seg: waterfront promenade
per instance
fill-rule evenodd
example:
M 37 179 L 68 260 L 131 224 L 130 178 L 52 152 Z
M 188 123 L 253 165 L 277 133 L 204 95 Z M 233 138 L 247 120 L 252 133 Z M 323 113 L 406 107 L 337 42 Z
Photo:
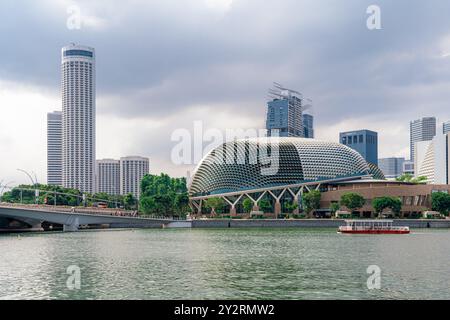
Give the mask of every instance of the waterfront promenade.
M 30 227 L 29 231 L 42 231 L 41 225 L 43 221 L 63 225 L 65 231 L 76 231 L 85 226 L 108 228 L 230 228 L 335 228 L 345 225 L 345 220 L 341 219 L 208 219 L 176 220 L 166 217 L 144 217 L 136 216 L 136 212 L 114 209 L 93 208 L 34 205 L 0 204 L 0 217 L 13 219 L 27 223 Z M 414 229 L 429 228 L 450 228 L 450 219 L 395 219 L 394 226 L 407 226 Z

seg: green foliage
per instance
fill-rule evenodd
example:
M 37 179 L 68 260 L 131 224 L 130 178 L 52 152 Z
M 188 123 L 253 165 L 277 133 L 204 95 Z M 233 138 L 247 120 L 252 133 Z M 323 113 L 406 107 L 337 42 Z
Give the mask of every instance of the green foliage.
M 439 212 L 445 216 L 449 216 L 450 208 L 450 196 L 448 193 L 442 192 L 434 192 L 436 193 L 432 193 L 432 210 Z
M 397 178 L 396 177 L 396 181 L 402 182 L 406 182 L 416 184 L 425 184 L 427 179 L 427 177 L 425 176 L 421 176 L 416 178 L 415 179 L 413 175 L 409 174 L 403 174 L 403 175 Z
M 389 208 L 396 214 L 398 214 L 401 212 L 402 204 L 401 200 L 399 198 L 393 197 L 379 197 L 372 200 L 372 205 L 376 213 L 378 213 L 378 214 L 382 213 L 384 209 Z
M 272 206 L 269 200 L 265 199 L 263 199 L 259 202 L 259 206 L 260 210 L 266 213 L 272 212 Z
M 185 178 L 172 178 L 166 174 L 162 173 L 161 175 L 145 175 L 141 182 L 140 211 L 146 214 L 169 215 L 173 215 L 182 216 L 189 211 L 189 203 Z
M 33 190 L 37 189 L 41 190 L 38 197 L 37 202 L 40 204 L 55 204 L 55 192 L 60 193 L 65 193 L 64 195 L 60 194 L 56 195 L 56 205 L 76 206 L 80 204 L 81 200 L 80 201 L 81 194 L 78 190 L 65 188 L 58 186 L 54 186 L 39 184 L 35 185 L 20 185 L 8 192 L 3 194 L 2 201 L 13 203 L 18 203 L 31 204 L 36 203 L 35 191 Z
M 314 190 L 304 194 L 303 193 L 302 200 L 303 207 L 306 213 L 310 214 L 315 210 L 319 209 L 320 207 L 320 203 L 321 195 L 320 191 L 316 190 Z
M 245 212 L 250 213 L 252 211 L 253 205 L 253 201 L 251 199 L 247 198 L 245 198 L 242 203 L 243 207 Z
M 79 190 L 67 188 L 64 188 L 60 186 L 38 184 L 36 185 L 21 185 L 8 192 L 5 192 L 1 200 L 5 202 L 15 203 L 32 204 L 36 203 L 35 193 L 35 189 L 40 190 L 37 202 L 39 204 L 55 205 L 55 201 L 57 206 L 79 206 L 83 205 L 82 194 Z M 123 204 L 123 196 L 118 195 L 116 196 L 103 193 L 98 193 L 94 194 L 86 194 L 86 205 L 91 206 L 98 202 L 106 202 L 109 208 L 114 208 Z
M 296 202 L 292 203 L 287 203 L 285 204 L 285 208 L 287 211 L 287 212 L 291 213 L 295 210 L 299 208 L 298 203 L 294 203 Z
M 137 204 L 137 200 L 132 193 L 129 193 L 125 195 L 123 200 L 125 208 L 126 209 L 128 210 L 135 209 Z
M 330 208 L 331 213 L 334 214 L 338 211 L 340 210 L 340 204 L 335 202 L 333 203 L 331 203 Z
M 216 198 L 211 198 L 207 199 L 205 203 L 205 207 L 210 208 L 213 212 L 218 213 L 223 213 L 223 210 L 225 206 L 225 202 L 222 198 L 214 197 Z
M 363 207 L 365 203 L 365 198 L 360 195 L 356 193 L 346 193 L 341 196 L 340 206 L 344 206 L 352 211 L 355 211 Z

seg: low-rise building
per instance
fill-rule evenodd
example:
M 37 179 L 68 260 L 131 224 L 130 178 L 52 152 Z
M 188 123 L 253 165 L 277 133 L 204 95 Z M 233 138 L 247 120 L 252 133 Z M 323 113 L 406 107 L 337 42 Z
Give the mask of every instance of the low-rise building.
M 383 173 L 387 179 L 394 179 L 402 175 L 403 173 L 403 167 L 405 160 L 405 158 L 390 157 L 391 158 L 382 158 L 378 159 L 378 165 L 380 169 Z

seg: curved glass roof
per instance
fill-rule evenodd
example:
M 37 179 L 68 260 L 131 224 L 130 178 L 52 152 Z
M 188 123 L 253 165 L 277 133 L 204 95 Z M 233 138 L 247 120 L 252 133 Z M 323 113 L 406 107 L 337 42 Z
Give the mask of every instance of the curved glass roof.
M 189 188 L 190 196 L 198 196 L 232 192 L 293 184 L 370 174 L 370 170 L 367 163 L 358 152 L 342 144 L 311 139 L 297 138 L 257 138 L 253 139 L 244 139 L 226 143 L 212 151 L 201 160 L 194 173 Z

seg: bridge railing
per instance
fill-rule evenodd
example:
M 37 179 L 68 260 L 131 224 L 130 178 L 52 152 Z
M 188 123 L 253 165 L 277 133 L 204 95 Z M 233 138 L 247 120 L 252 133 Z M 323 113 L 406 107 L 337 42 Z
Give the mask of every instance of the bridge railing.
M 185 220 L 185 218 L 176 216 L 170 216 L 152 215 L 143 215 L 141 214 L 137 217 L 140 218 L 148 219 L 163 220 L 168 220 L 172 221 Z
M 183 220 L 183 218 L 170 216 L 146 215 L 142 215 L 137 213 L 137 211 L 122 210 L 118 209 L 102 208 L 93 208 L 62 206 L 58 206 L 35 204 L 26 204 L 28 205 L 21 204 L 9 203 L 1 202 L 0 207 L 9 208 L 17 208 L 40 211 L 53 212 L 73 213 L 86 214 L 91 214 L 112 216 L 123 217 L 130 217 L 147 219 L 172 221 L 175 220 Z

